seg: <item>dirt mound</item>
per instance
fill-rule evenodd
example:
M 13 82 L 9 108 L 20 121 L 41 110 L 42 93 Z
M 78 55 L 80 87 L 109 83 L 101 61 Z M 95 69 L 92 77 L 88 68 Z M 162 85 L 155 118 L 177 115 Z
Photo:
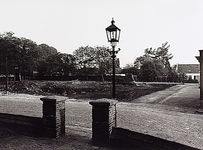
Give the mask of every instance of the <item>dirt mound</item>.
M 46 81 L 45 83 L 44 81 L 42 85 L 41 83 L 41 88 L 44 93 L 50 93 L 54 94 L 59 95 L 67 96 L 68 94 L 75 93 L 74 89 L 71 86 L 70 88 L 70 84 L 69 82 L 53 81 Z
M 74 82 L 70 82 L 52 81 L 30 81 L 26 80 L 24 81 L 20 81 L 10 82 L 9 87 L 9 92 L 16 93 L 20 93 L 35 94 L 48 95 L 53 94 L 66 96 L 73 93 L 76 93 L 77 89 L 77 88 L 74 87 L 78 87 L 79 82 L 76 83 L 74 80 Z M 75 85 L 77 86 L 74 86 Z
M 11 82 L 13 83 L 9 84 L 9 91 L 13 93 L 22 93 L 35 94 L 39 94 L 43 93 L 43 92 L 39 83 L 34 81 L 17 81 L 15 82 Z

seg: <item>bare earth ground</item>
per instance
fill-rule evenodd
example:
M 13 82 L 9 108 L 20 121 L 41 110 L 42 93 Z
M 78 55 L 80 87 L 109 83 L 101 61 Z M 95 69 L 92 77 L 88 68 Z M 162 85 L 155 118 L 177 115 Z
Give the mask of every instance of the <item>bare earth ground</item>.
M 153 93 L 136 99 L 130 103 L 128 102 L 119 102 L 117 105 L 117 123 L 118 127 L 125 128 L 139 132 L 148 134 L 169 140 L 178 142 L 195 148 L 203 149 L 203 133 L 202 126 L 203 122 L 202 115 L 196 112 L 199 110 L 199 89 L 197 84 L 187 84 L 183 85 L 176 85 L 165 90 Z M 100 148 L 91 145 L 91 106 L 88 101 L 72 99 L 67 99 L 66 104 L 66 134 L 64 137 L 57 139 L 37 138 L 18 135 L 7 129 L 0 129 L 0 149 L 111 149 L 109 148 Z M 32 116 L 42 116 L 42 103 L 39 99 L 43 96 L 39 96 L 24 94 L 10 94 L 6 96 L 0 96 L 0 112 L 20 114 L 24 114 Z
M 28 94 L 47 95 L 56 95 L 65 96 L 69 98 L 78 99 L 90 100 L 93 99 L 93 100 L 101 98 L 110 98 L 112 97 L 112 93 L 111 91 L 112 87 L 112 83 L 110 82 L 88 81 L 80 81 L 76 80 L 70 81 L 33 81 L 26 80 L 22 81 L 11 81 L 9 82 L 8 91 L 14 93 L 24 93 Z M 172 86 L 176 84 L 172 83 L 163 84 L 159 83 L 138 83 L 130 82 L 126 83 L 124 82 L 122 83 L 116 83 L 116 96 L 119 101 L 124 101 L 128 102 L 137 98 L 153 92 L 159 91 Z M 0 82 L 0 88 L 4 88 L 5 84 L 4 82 Z

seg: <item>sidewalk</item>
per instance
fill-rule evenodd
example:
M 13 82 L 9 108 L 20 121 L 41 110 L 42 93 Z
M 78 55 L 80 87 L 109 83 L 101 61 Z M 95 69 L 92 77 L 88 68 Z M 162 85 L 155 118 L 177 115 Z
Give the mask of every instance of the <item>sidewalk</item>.
M 178 142 L 196 148 L 203 149 L 203 133 L 202 126 L 203 122 L 202 115 L 195 112 L 199 109 L 199 89 L 197 84 L 186 84 L 184 85 L 177 85 L 163 91 L 156 92 L 137 99 L 131 103 L 121 102 L 117 103 L 117 126 L 135 131 L 137 132 L 144 133 L 172 141 Z M 0 149 L 65 149 L 110 149 L 108 148 L 102 148 L 91 146 L 91 126 L 92 120 L 91 116 L 92 108 L 88 101 L 69 99 L 66 102 L 66 136 L 62 138 L 58 139 L 35 138 L 23 136 L 10 135 L 5 138 L 0 138 Z M 0 111 L 10 113 L 24 114 L 28 115 L 41 116 L 42 102 L 39 100 L 41 96 L 21 95 L 16 95 L 4 96 L 0 97 Z M 35 110 L 32 110 L 34 106 Z

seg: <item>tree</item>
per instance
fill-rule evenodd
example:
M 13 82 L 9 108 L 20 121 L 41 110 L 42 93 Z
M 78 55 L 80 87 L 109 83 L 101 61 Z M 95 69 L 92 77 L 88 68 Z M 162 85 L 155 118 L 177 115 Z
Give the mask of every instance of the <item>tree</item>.
M 108 74 L 112 73 L 112 60 L 111 56 L 109 52 L 109 48 L 107 47 L 103 47 L 105 46 L 101 47 L 97 46 L 96 48 L 95 46 L 96 55 L 95 59 L 98 64 L 99 68 L 98 67 L 99 71 L 98 69 L 99 72 L 97 73 L 102 74 Z M 118 58 L 115 58 L 115 68 L 117 72 L 118 72 L 118 71 L 120 68 L 120 62 Z
M 0 72 L 1 74 L 5 74 L 6 70 L 5 68 L 6 64 L 6 59 L 7 57 L 8 67 L 7 69 L 10 74 L 14 74 L 15 72 L 15 68 L 18 68 L 19 73 L 23 74 L 24 75 L 30 75 L 35 71 L 39 71 L 41 75 L 53 75 L 57 74 L 63 70 L 63 65 L 67 64 L 67 57 L 64 61 L 62 57 L 66 57 L 65 56 L 57 52 L 57 50 L 53 47 L 43 44 L 38 45 L 30 39 L 22 38 L 15 37 L 13 32 L 7 32 L 3 34 L 0 34 L 0 59 L 1 57 L 0 66 L 1 67 Z
M 63 62 L 62 66 L 63 66 L 62 70 L 63 68 L 63 72 L 65 76 L 72 75 L 76 74 L 75 59 L 73 55 L 69 54 L 61 54 L 62 64 Z
M 45 59 L 50 56 L 56 54 L 57 54 L 57 50 L 53 47 L 50 46 L 46 44 L 41 44 L 39 45 L 38 46 L 38 50 L 40 55 L 40 59 Z
M 75 65 L 75 60 L 73 56 L 74 55 L 69 54 L 65 54 L 61 53 L 58 52 L 58 53 L 50 55 L 43 60 L 41 60 L 40 65 L 39 64 L 38 69 L 40 76 L 66 76 L 75 74 L 76 70 Z
M 46 59 L 40 62 L 40 67 L 39 65 L 38 69 L 40 76 L 60 76 L 63 68 L 62 63 L 63 65 L 63 62 L 61 58 L 61 54 L 60 53 L 56 53 L 56 54 L 49 55 Z
M 58 65 L 61 65 L 62 60 L 60 60 L 60 58 L 59 54 L 55 48 L 50 46 L 46 44 L 42 44 L 38 45 L 38 48 L 39 56 L 37 60 L 38 61 L 38 65 L 37 69 L 41 77 L 42 76 L 49 76 L 56 75 L 58 71 L 56 70 L 60 70 Z
M 15 68 L 18 67 L 20 72 L 26 74 L 30 74 L 36 66 L 36 60 L 38 57 L 39 56 L 37 52 L 37 44 L 34 42 L 28 39 L 24 38 L 19 38 L 15 37 L 13 32 L 8 32 L 4 34 L 1 34 L 0 37 L 0 46 L 1 54 L 0 52 L 1 62 L 1 73 L 5 73 L 5 61 L 6 57 L 8 61 L 8 68 L 7 68 L 9 73 L 13 73 L 15 72 Z
M 164 42 L 166 43 L 163 43 L 161 47 L 157 47 L 159 48 L 156 50 L 155 57 L 156 59 L 161 61 L 166 69 L 170 70 L 171 69 L 169 60 L 173 58 L 172 54 L 170 52 L 170 54 L 168 53 L 170 46 L 171 45 L 167 45 L 168 43 L 169 42 Z
M 127 64 L 121 71 L 121 73 L 127 74 L 131 74 L 136 75 L 138 74 L 138 69 L 132 64 Z
M 143 81 L 154 81 L 155 77 L 156 79 L 157 73 L 156 66 L 154 62 L 155 61 L 145 61 L 141 67 L 140 73 L 139 74 L 139 78 Z
M 158 49 L 149 48 L 145 49 L 144 54 L 144 55 L 137 58 L 134 62 L 134 64 L 137 69 L 141 69 L 141 73 L 140 77 L 143 77 L 143 74 L 145 77 L 143 78 L 151 78 L 147 75 L 144 75 L 144 73 L 148 73 L 147 72 L 146 68 L 148 68 L 150 69 L 149 74 L 151 74 L 151 72 L 154 72 L 155 76 L 166 76 L 170 74 L 171 73 L 171 69 L 169 60 L 173 58 L 172 54 L 167 53 L 169 52 L 170 45 L 168 45 L 168 42 L 166 42 L 161 45 L 163 46 L 156 48 Z M 151 68 L 148 67 L 153 67 Z M 152 79 L 147 79 L 150 80 Z
M 73 56 L 74 55 L 77 66 L 78 69 L 85 68 L 93 68 L 95 67 L 95 63 L 91 61 L 95 60 L 94 59 L 95 52 L 93 48 L 88 46 L 84 47 L 78 47 L 80 48 L 76 50 L 73 52 Z
M 112 64 L 111 57 L 108 51 L 108 48 L 103 46 L 104 47 L 100 47 L 98 46 L 94 48 L 93 48 L 89 46 L 84 46 L 86 47 L 81 47 L 73 52 L 77 66 L 77 67 L 80 71 L 80 74 L 85 74 L 85 75 L 89 74 L 93 75 L 94 74 L 104 74 L 109 73 L 111 72 Z M 119 59 L 116 59 L 115 63 L 116 68 L 119 68 Z
M 168 74 L 168 81 L 171 82 L 179 82 L 179 78 L 177 72 L 173 69 L 172 68 Z
M 38 47 L 36 43 L 29 39 L 24 38 L 20 38 L 20 43 L 16 44 L 15 49 L 17 50 L 16 59 L 16 65 L 21 73 L 21 74 L 28 75 L 32 74 L 33 71 L 37 69 L 37 65 L 38 61 L 37 60 L 39 57 L 40 56 L 37 49 Z
M 0 60 L 1 66 L 1 70 L 0 68 L 1 73 L 5 74 L 6 72 L 6 67 L 5 69 L 6 63 L 6 58 L 8 61 L 7 60 L 8 64 L 8 69 L 7 67 L 8 72 L 10 72 L 14 62 L 13 62 L 16 58 L 14 57 L 13 59 L 14 54 L 15 56 L 16 51 L 14 51 L 15 49 L 15 43 L 16 43 L 18 39 L 12 35 L 15 33 L 9 32 L 8 32 L 4 34 L 0 34 L 0 54 L 1 62 Z M 11 63 L 12 61 L 12 65 Z

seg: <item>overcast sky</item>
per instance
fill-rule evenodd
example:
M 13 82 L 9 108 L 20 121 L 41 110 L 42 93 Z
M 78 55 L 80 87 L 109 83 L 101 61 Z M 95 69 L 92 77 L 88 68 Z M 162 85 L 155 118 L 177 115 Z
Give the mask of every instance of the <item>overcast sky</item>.
M 121 29 L 121 34 L 120 41 L 117 47 L 122 49 L 117 56 L 120 58 L 121 66 L 122 67 L 129 63 L 133 63 L 136 58 L 144 54 L 144 50 L 151 47 L 156 48 L 167 41 L 169 42 L 170 47 L 169 52 L 173 54 L 174 58 L 172 59 L 171 64 L 182 63 L 198 63 L 195 57 L 200 54 L 198 50 L 203 49 L 203 0 L 0 0 L 0 33 L 13 31 L 17 37 L 24 37 L 30 39 L 38 44 L 44 43 L 54 47 L 60 52 L 72 54 L 74 50 L 78 49 L 81 46 L 111 46 L 107 41 L 105 30 L 111 23 L 112 17 L 114 18 L 116 26 Z

